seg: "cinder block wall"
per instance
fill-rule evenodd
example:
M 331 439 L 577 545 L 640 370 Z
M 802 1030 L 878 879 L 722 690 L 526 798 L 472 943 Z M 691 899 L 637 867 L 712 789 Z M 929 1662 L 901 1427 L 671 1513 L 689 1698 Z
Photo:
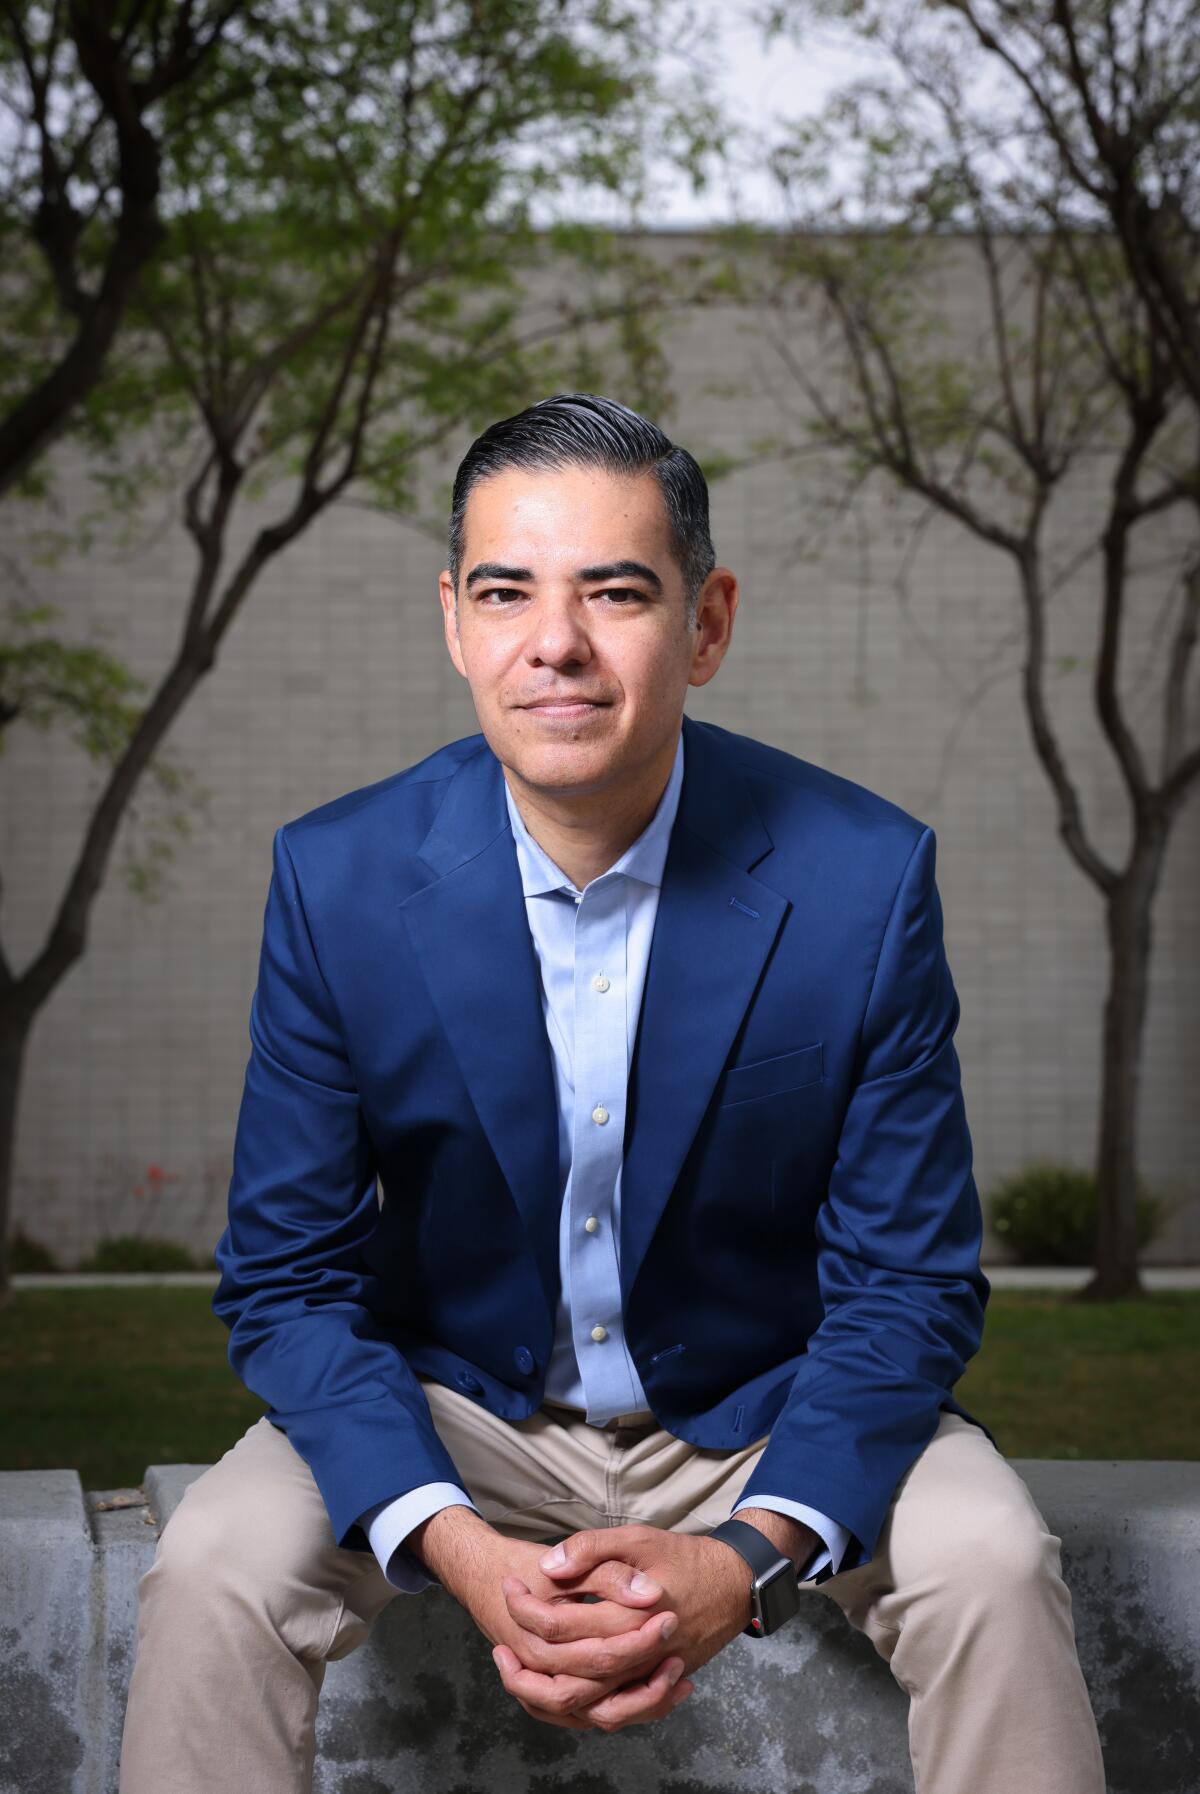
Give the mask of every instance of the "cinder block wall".
M 274 827 L 324 800 L 394 771 L 477 726 L 468 691 L 445 655 L 435 583 L 444 553 L 431 537 L 368 509 L 345 505 L 327 514 L 263 576 L 169 745 L 212 796 L 192 838 L 180 844 L 162 901 L 148 908 L 111 875 L 94 909 L 88 950 L 44 1010 L 32 1041 L 20 1105 L 15 1220 L 69 1261 L 104 1233 L 139 1228 L 210 1250 L 221 1230 Z M 981 1190 L 1037 1155 L 1092 1163 L 1106 961 L 1101 900 L 1060 845 L 1049 787 L 1031 746 L 1020 693 L 1020 615 L 1010 566 L 949 523 L 934 522 L 903 574 L 915 510 L 877 487 L 839 522 L 826 503 L 837 484 L 811 461 L 752 469 L 713 483 L 717 556 L 738 573 L 743 591 L 731 652 L 714 682 L 688 695 L 689 714 L 758 736 L 878 790 L 936 828 L 948 954 L 963 1008 L 957 1040 Z M 1141 1109 L 1144 1171 L 1181 1204 L 1153 1259 L 1200 1260 L 1200 808 L 1194 794 L 1177 825 L 1154 915 L 1154 954 Z M 30 559 L 25 531 L 45 519 L 5 506 L 10 589 L 58 603 L 76 638 L 103 640 L 153 680 L 174 648 L 194 555 L 170 503 L 160 501 L 131 549 L 101 520 L 92 548 L 46 569 Z M 0 931 L 11 962 L 26 964 L 62 891 L 99 778 L 65 739 L 13 730 L 0 783 Z M 751 314 L 697 309 L 673 320 L 665 338 L 677 408 L 664 425 L 696 453 L 732 452 L 781 426 L 779 365 Z M 1094 838 L 1113 860 L 1125 855 L 1126 800 L 1093 714 L 1090 687 L 1097 635 L 1094 575 L 1084 573 L 1054 600 L 1050 654 L 1075 666 L 1051 677 L 1053 711 Z M 1162 661 L 1152 633 L 1163 593 L 1148 574 L 1131 620 L 1123 690 L 1153 762 Z M 976 315 L 975 269 L 960 245 L 947 247 L 946 292 L 960 318 Z M 1079 485 L 1061 526 L 1064 548 L 1094 518 L 1098 490 Z M 80 466 L 64 454 L 58 461 L 66 512 L 95 504 Z M 155 802 L 147 793 L 120 844 L 139 843 Z M 698 243 L 665 232 L 651 246 L 666 258 Z M 267 503 L 246 511 L 238 539 L 271 512 Z M 466 437 L 430 481 L 451 473 Z M 793 349 L 816 353 L 800 332 Z

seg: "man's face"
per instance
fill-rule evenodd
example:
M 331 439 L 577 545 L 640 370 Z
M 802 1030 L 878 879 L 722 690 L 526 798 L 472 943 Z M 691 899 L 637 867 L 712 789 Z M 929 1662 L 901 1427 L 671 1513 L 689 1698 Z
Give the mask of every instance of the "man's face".
M 707 684 L 724 656 L 737 599 L 736 580 L 724 569 L 714 569 L 702 590 L 695 629 L 687 626 L 682 572 L 673 554 L 664 500 L 653 474 L 621 475 L 570 465 L 556 470 L 504 469 L 477 482 L 467 500 L 457 611 L 448 572 L 439 581 L 447 645 L 456 669 L 468 680 L 482 731 L 497 758 L 527 784 L 550 793 L 582 795 L 636 784 L 675 748 L 688 684 Z

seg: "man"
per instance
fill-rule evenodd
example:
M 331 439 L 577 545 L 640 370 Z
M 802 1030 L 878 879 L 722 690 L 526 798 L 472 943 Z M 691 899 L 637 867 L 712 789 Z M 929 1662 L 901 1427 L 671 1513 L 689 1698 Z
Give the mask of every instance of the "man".
M 738 1633 L 774 1631 L 810 1590 L 834 1599 L 911 1693 L 911 1751 L 920 1794 L 1101 1794 L 1103 1773 L 1054 1539 L 1019 1479 L 950 1392 L 981 1336 L 980 1217 L 953 1038 L 959 1010 L 943 949 L 932 830 L 864 788 L 760 742 L 683 716 L 686 691 L 714 677 L 729 646 L 739 588 L 713 554 L 701 470 L 653 425 L 609 399 L 564 393 L 492 426 L 459 467 L 441 595 L 447 649 L 469 687 L 482 730 L 396 775 L 316 809 L 277 832 L 215 1312 L 231 1326 L 230 1363 L 269 1410 L 185 1495 L 140 1586 L 139 1640 L 123 1743 L 121 1794 L 286 1794 L 309 1786 L 323 1664 L 354 1649 L 395 1594 L 441 1580 L 491 1640 L 500 1682 L 533 1718 L 578 1731 L 660 1720 L 690 1693 L 695 1672 Z

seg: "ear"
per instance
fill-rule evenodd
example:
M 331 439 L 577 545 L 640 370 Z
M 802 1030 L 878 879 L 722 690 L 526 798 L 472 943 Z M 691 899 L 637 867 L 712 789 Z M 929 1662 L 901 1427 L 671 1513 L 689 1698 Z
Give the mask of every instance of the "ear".
M 455 589 L 448 570 L 444 569 L 439 575 L 439 597 L 443 613 L 444 636 L 450 657 L 456 669 L 462 677 L 467 678 L 458 635 Z
M 716 566 L 708 576 L 698 596 L 695 628 L 692 643 L 692 661 L 688 684 L 699 687 L 707 684 L 715 675 L 730 644 L 733 622 L 739 601 L 738 580 L 728 568 Z

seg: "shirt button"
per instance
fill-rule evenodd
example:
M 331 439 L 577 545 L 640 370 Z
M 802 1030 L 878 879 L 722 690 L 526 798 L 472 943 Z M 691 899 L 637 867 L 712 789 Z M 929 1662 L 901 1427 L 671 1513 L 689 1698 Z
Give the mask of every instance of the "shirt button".
M 599 1342 L 607 1337 L 607 1329 L 601 1325 L 596 1325 L 591 1330 L 591 1338 L 595 1341 Z
M 592 1119 L 598 1124 L 603 1125 L 609 1120 L 609 1113 L 603 1105 L 597 1105 L 592 1112 Z
M 594 1216 L 588 1216 L 584 1224 L 586 1230 L 590 1233 L 594 1233 L 598 1230 L 599 1224 L 598 1219 Z
M 610 981 L 602 974 L 597 974 L 593 979 L 593 988 L 598 992 L 604 992 L 608 990 L 610 986 Z

